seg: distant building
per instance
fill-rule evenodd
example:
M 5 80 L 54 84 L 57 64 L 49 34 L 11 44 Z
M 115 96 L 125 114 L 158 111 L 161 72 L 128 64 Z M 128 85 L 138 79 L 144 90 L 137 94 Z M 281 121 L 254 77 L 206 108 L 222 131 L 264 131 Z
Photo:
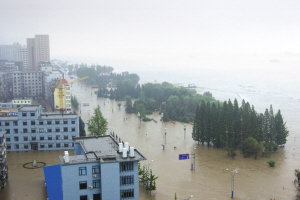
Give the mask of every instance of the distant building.
M 40 150 L 50 150 L 73 149 L 73 143 L 72 138 L 79 136 L 79 118 L 77 114 L 64 114 L 42 113 L 42 106 L 38 105 L 24 105 L 18 109 L 18 115 L 14 116 L 0 116 L 0 131 L 6 131 L 6 137 L 7 151 L 17 151 Z
M 0 72 L 0 102 L 4 102 L 7 101 L 13 97 L 13 89 L 12 91 L 13 83 L 12 78 L 10 73 L 6 72 Z
M 12 102 L 12 107 L 21 107 L 23 105 L 32 105 L 33 101 L 32 102 L 32 98 L 23 98 L 19 99 L 13 99 Z
M 48 196 L 49 200 L 53 199 L 58 200 L 71 200 L 75 199 L 82 200 L 123 200 L 127 199 L 138 200 L 139 196 L 138 162 L 146 159 L 142 154 L 127 143 L 125 143 L 126 148 L 123 148 L 123 144 L 118 142 L 110 135 L 105 136 L 81 137 L 73 139 L 75 146 L 75 155 L 70 157 L 66 150 L 64 156 L 59 156 L 60 164 L 51 166 L 44 167 L 44 173 Z
M 41 61 L 48 62 L 50 61 L 50 54 L 49 39 L 49 35 L 35 35 L 35 38 L 27 38 L 27 53 L 28 69 L 26 70 L 33 71 L 39 71 L 38 66 Z
M 8 171 L 6 155 L 6 146 L 5 131 L 0 131 L 0 189 L 5 187 L 8 177 Z
M 54 97 L 54 101 L 55 111 L 60 111 L 61 109 L 70 111 L 72 109 L 71 100 L 71 94 L 70 85 L 69 85 L 67 80 L 65 79 L 61 79 L 62 84 L 63 88 L 61 89 L 62 91 L 62 98 L 61 97 L 60 99 L 59 89 L 59 81 L 55 86 Z M 61 100 L 61 98 L 62 99 L 62 103 Z

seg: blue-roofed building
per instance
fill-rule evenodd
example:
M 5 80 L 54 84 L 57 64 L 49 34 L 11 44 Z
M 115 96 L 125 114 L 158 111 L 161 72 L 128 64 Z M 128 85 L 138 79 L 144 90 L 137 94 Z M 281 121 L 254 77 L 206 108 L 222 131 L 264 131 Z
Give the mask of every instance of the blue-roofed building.
M 0 131 L 0 189 L 5 187 L 8 179 L 8 171 L 6 155 L 6 146 L 5 131 Z
M 42 112 L 42 105 L 24 105 L 18 109 L 18 114 L 14 115 L 0 116 L 0 131 L 6 131 L 6 139 L 7 151 L 17 151 L 40 150 L 54 150 L 73 149 L 74 147 L 72 139 L 79 136 L 79 118 L 78 114 L 74 113 L 69 114 L 53 113 L 46 113 Z
M 49 200 L 78 200 L 123 200 L 127 199 L 138 200 L 139 196 L 138 162 L 146 159 L 140 152 L 132 147 L 130 147 L 128 143 L 119 143 L 110 135 L 104 136 L 82 137 L 73 138 L 74 144 L 74 156 L 70 156 L 66 150 L 65 155 L 59 157 L 60 161 L 59 165 L 44 167 L 45 181 Z

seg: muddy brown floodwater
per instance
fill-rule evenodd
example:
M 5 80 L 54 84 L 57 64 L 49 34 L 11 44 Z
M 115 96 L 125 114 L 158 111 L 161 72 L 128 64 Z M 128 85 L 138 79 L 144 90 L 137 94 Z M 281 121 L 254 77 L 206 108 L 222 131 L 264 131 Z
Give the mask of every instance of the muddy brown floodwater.
M 148 160 L 141 162 L 141 166 L 152 161 L 150 167 L 155 175 L 159 177 L 156 181 L 156 185 L 157 189 L 151 193 L 146 192 L 144 188 L 140 186 L 140 200 L 164 200 L 173 199 L 176 192 L 178 199 L 185 199 L 193 195 L 193 199 L 231 199 L 231 175 L 226 169 L 233 170 L 238 167 L 239 170 L 234 179 L 234 199 L 251 199 L 255 200 L 275 198 L 276 200 L 287 199 L 293 199 L 295 192 L 293 184 L 294 176 L 294 169 L 299 168 L 299 151 L 292 152 L 288 147 L 278 149 L 276 153 L 272 154 L 271 158 L 259 157 L 256 161 L 253 157 L 244 159 L 238 150 L 237 155 L 234 160 L 227 156 L 226 151 L 209 146 L 204 146 L 196 144 L 191 138 L 192 125 L 187 124 L 186 136 L 184 136 L 184 124 L 177 122 L 175 124 L 162 122 L 160 120 L 160 116 L 157 112 L 149 116 L 157 121 L 157 123 L 152 121 L 139 123 L 137 115 L 133 114 L 125 114 L 124 102 L 119 110 L 117 101 L 101 98 L 97 98 L 94 92 L 97 89 L 92 89 L 81 83 L 75 83 L 72 87 L 72 94 L 76 96 L 80 103 L 89 103 L 89 106 L 81 107 L 81 116 L 85 123 L 93 114 L 94 108 L 99 105 L 104 116 L 108 121 L 109 132 L 114 131 L 124 142 L 128 141 L 130 146 L 138 149 Z M 58 164 L 58 155 L 62 155 L 63 151 L 40 151 L 36 152 L 8 152 L 9 178 L 7 187 L 0 191 L 0 199 L 46 199 L 46 191 L 44 185 L 43 169 L 29 170 L 25 169 L 21 166 L 26 162 L 30 162 L 34 160 L 46 162 L 49 165 Z M 191 170 L 191 160 L 179 160 L 179 154 L 187 154 L 189 153 L 195 153 L 195 169 Z M 275 168 L 270 168 L 266 162 L 271 159 L 277 160 Z M 163 132 L 167 127 L 166 145 L 164 151 L 162 144 L 164 143 Z M 290 141 L 295 147 L 296 139 Z M 293 130 L 289 130 L 291 135 Z

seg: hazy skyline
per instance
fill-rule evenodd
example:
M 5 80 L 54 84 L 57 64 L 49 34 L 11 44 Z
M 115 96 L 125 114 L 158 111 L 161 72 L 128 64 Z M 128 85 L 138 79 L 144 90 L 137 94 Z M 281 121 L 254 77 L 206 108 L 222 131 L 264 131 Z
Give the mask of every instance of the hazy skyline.
M 36 0 L 26 1 L 16 0 L 6 1 L 2 0 L 0 16 L 1 20 L 0 44 L 12 44 L 14 41 L 26 46 L 26 38 L 30 38 L 37 34 L 49 34 L 50 40 L 51 59 L 75 56 L 86 57 L 98 57 L 102 59 L 128 59 L 132 60 L 147 57 L 152 60 L 161 57 L 173 59 L 179 56 L 198 56 L 202 54 L 278 54 L 285 51 L 300 53 L 300 29 L 299 25 L 300 17 L 300 1 L 286 1 L 272 0 L 260 1 L 256 0 L 252 1 L 168 1 L 163 0 L 141 1 L 117 1 L 113 0 L 107 1 L 59 1 L 55 0 L 47 2 Z

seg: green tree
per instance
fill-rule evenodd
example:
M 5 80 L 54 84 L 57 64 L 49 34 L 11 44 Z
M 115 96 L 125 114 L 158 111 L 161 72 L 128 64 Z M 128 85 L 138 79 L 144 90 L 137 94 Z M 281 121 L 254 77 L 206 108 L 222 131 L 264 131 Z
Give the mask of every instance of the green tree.
M 138 103 L 140 104 L 137 104 L 135 108 L 137 114 L 139 112 L 140 113 L 140 117 L 143 118 L 146 116 L 146 111 L 145 107 L 143 103 Z
M 270 159 L 272 160 L 268 161 L 269 166 L 271 167 L 275 167 L 276 162 L 275 161 L 275 160 Z
M 156 185 L 155 180 L 159 177 L 152 174 L 152 169 L 150 169 L 150 173 L 148 177 L 149 184 L 147 185 L 146 190 L 150 191 L 151 194 L 151 191 L 156 190 Z
M 79 117 L 79 136 L 81 137 L 86 136 L 86 132 L 84 128 L 83 123 L 84 123 L 81 117 Z
M 192 134 L 192 137 L 194 141 L 200 142 L 200 108 L 198 104 L 196 111 L 194 122 Z
M 91 117 L 90 122 L 88 125 L 88 130 L 92 136 L 97 135 L 105 135 L 105 134 L 107 130 L 107 125 L 108 125 L 107 121 L 103 116 L 100 110 L 100 106 L 98 104 L 97 108 L 94 109 L 94 116 Z
M 122 104 L 120 103 L 118 103 L 118 104 L 119 110 Z
M 297 193 L 295 197 L 296 200 L 300 200 L 300 171 L 299 169 L 295 169 L 295 177 L 296 177 L 294 181 L 294 185 L 296 189 Z
M 289 132 L 286 127 L 286 123 L 283 120 L 283 116 L 282 118 L 281 112 L 279 109 L 275 117 L 275 124 L 274 122 L 275 128 L 274 127 L 275 135 L 275 143 L 279 145 L 285 144 L 286 143 L 286 139 L 289 134 Z
M 258 142 L 255 138 L 251 137 L 246 138 L 243 143 L 242 151 L 244 155 L 244 157 L 249 157 L 250 155 L 254 155 L 256 160 L 258 156 L 262 154 L 263 147 L 263 143 L 262 142 Z
M 132 104 L 132 100 L 130 96 L 126 96 L 125 99 L 126 102 L 125 107 L 125 111 L 128 113 L 133 113 L 134 111 Z

